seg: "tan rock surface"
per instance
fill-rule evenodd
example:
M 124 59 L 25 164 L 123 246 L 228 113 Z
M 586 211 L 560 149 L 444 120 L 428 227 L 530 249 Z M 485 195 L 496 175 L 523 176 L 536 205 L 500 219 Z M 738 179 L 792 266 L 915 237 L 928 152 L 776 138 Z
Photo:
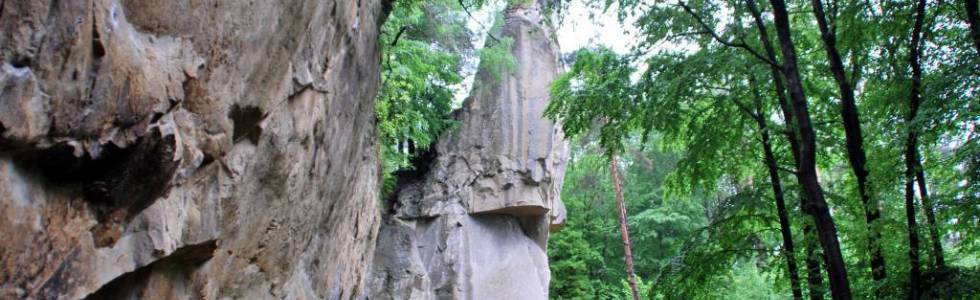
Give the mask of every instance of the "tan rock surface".
M 45 299 L 116 298 L 169 299 L 226 298 L 348 299 L 357 293 L 371 259 L 379 220 L 376 203 L 379 171 L 372 104 L 378 87 L 378 26 L 383 16 L 381 1 L 311 0 L 266 1 L 0 0 L 0 216 L 0 297 Z

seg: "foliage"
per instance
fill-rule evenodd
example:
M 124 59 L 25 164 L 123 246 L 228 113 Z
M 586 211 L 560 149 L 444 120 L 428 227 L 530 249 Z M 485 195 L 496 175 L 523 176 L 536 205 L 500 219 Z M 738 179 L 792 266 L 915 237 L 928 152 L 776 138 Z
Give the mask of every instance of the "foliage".
M 552 86 L 552 98 L 546 111 L 546 116 L 561 120 L 566 136 L 578 136 L 590 130 L 596 121 L 603 123 L 599 135 L 599 145 L 611 152 L 621 152 L 623 148 L 623 134 L 634 128 L 631 123 L 633 118 L 631 108 L 632 100 L 630 76 L 633 72 L 628 60 L 605 48 L 593 51 L 582 49 L 575 53 L 575 61 L 570 70 L 555 80 Z
M 617 53 L 604 47 L 575 50 L 571 67 L 552 84 L 547 116 L 561 122 L 566 135 L 575 141 L 562 193 L 570 218 L 564 229 L 551 237 L 548 250 L 552 268 L 551 297 L 558 299 L 628 299 L 615 201 L 606 169 L 609 155 L 618 154 L 624 163 L 624 188 L 636 270 L 646 299 L 789 299 L 789 276 L 774 200 L 773 186 L 763 159 L 761 135 L 768 132 L 785 196 L 794 244 L 806 245 L 802 227 L 811 220 L 799 207 L 802 192 L 794 178 L 795 160 L 789 137 L 797 132 L 784 117 L 777 88 L 787 78 L 770 67 L 762 38 L 776 39 L 769 2 L 755 0 L 767 30 L 759 31 L 745 0 L 584 0 L 597 10 L 618 6 L 619 20 L 632 22 L 640 33 L 632 53 Z M 816 138 L 819 178 L 834 218 L 851 286 L 857 298 L 872 298 L 879 284 L 870 279 L 868 255 L 869 232 L 881 232 L 888 273 L 883 297 L 907 298 L 910 260 L 904 198 L 904 138 L 912 131 L 919 133 L 918 148 L 937 221 L 927 225 L 920 202 L 915 207 L 921 237 L 926 240 L 932 225 L 940 234 L 948 263 L 944 269 L 930 262 L 931 250 L 924 241 L 921 251 L 925 268 L 924 296 L 955 297 L 975 295 L 980 251 L 980 99 L 980 53 L 974 50 L 960 3 L 928 1 L 922 51 L 922 101 L 916 119 L 907 119 L 912 75 L 908 57 L 915 1 L 859 0 L 824 0 L 824 4 L 850 83 L 854 86 L 868 164 L 870 191 L 882 207 L 883 217 L 868 227 L 856 180 L 849 163 L 840 112 L 840 95 L 813 13 L 813 1 L 788 0 L 790 28 Z M 377 101 L 378 125 L 386 174 L 409 166 L 413 154 L 426 148 L 455 124 L 450 115 L 467 59 L 480 59 L 483 71 L 499 79 L 517 66 L 510 53 L 513 39 L 497 37 L 504 22 L 498 14 L 483 49 L 473 49 L 467 24 L 473 10 L 502 1 L 482 0 L 398 1 L 383 28 L 382 88 Z M 560 12 L 569 1 L 544 1 L 546 11 Z M 510 7 L 530 4 L 532 0 L 506 0 Z M 804 267 L 802 246 L 791 258 Z M 781 52 L 776 51 L 774 63 L 782 61 Z M 807 270 L 797 270 L 803 279 Z
M 509 37 L 503 37 L 498 40 L 494 40 L 488 41 L 488 46 L 480 50 L 479 55 L 483 69 L 497 80 L 501 79 L 503 75 L 516 70 L 517 66 L 517 61 L 511 54 L 513 39 Z
M 375 105 L 379 138 L 381 143 L 384 173 L 383 193 L 387 193 L 394 187 L 395 179 L 392 174 L 397 170 L 413 168 L 410 162 L 413 157 L 436 142 L 441 134 L 457 125 L 451 114 L 457 102 L 456 96 L 462 87 L 468 64 L 479 59 L 481 68 L 496 78 L 516 69 L 516 61 L 511 54 L 512 38 L 489 39 L 485 47 L 477 49 L 473 48 L 473 37 L 476 33 L 469 31 L 467 24 L 473 17 L 470 11 L 495 3 L 487 0 L 429 0 L 393 1 L 393 10 L 382 28 L 382 34 L 379 42 L 384 48 L 382 62 L 382 84 Z M 498 36 L 503 24 L 502 14 L 495 13 L 495 26 L 489 30 Z
M 795 245 L 804 245 L 800 227 L 810 218 L 799 210 L 799 188 L 791 178 L 795 163 L 787 135 L 795 130 L 784 121 L 775 85 L 759 34 L 744 0 L 705 0 L 649 2 L 633 0 L 608 1 L 603 5 L 618 4 L 621 20 L 632 20 L 640 32 L 634 53 L 620 54 L 604 48 L 578 49 L 573 66 L 554 82 L 548 116 L 562 122 L 567 136 L 594 139 L 593 152 L 624 153 L 637 149 L 655 148 L 673 155 L 662 180 L 628 172 L 626 182 L 627 196 L 631 214 L 630 229 L 637 236 L 635 248 L 638 274 L 652 281 L 658 298 L 788 298 L 788 279 L 768 175 L 765 171 L 757 119 L 762 119 L 772 136 L 774 153 L 782 174 Z M 924 37 L 922 105 L 915 120 L 907 121 L 910 78 L 909 49 L 914 1 L 824 0 L 850 80 L 855 87 L 870 170 L 870 189 L 883 208 L 883 217 L 869 228 L 848 159 L 840 116 L 838 87 L 830 73 L 827 53 L 815 24 L 811 1 L 788 1 L 791 26 L 804 86 L 817 136 L 817 163 L 821 182 L 836 221 L 852 288 L 858 298 L 872 298 L 877 286 L 870 278 L 867 250 L 869 230 L 881 231 L 889 275 L 885 284 L 888 297 L 905 298 L 909 283 L 909 247 L 904 212 L 904 138 L 911 129 L 919 133 L 919 149 L 938 222 L 927 225 L 920 202 L 915 207 L 923 244 L 920 255 L 929 274 L 945 274 L 930 261 L 927 226 L 934 226 L 941 234 L 949 268 L 958 276 L 933 276 L 929 285 L 942 286 L 947 281 L 972 281 L 980 250 L 980 140 L 975 130 L 979 121 L 980 54 L 973 50 L 960 4 L 928 2 Z M 684 207 L 645 205 L 649 195 L 672 200 L 664 203 L 693 203 L 704 215 L 690 214 Z M 578 228 L 575 217 L 597 218 L 597 211 L 569 209 L 569 228 Z M 769 39 L 775 39 L 767 1 L 758 1 Z M 563 195 L 586 194 L 574 175 L 569 175 Z M 716 289 L 720 282 L 754 286 L 749 290 Z M 589 277 L 609 285 L 624 275 Z M 596 247 L 608 251 L 601 238 L 582 236 Z M 611 261 L 604 266 L 615 270 L 622 267 Z M 804 265 L 800 249 L 797 265 Z M 583 161 L 573 161 L 570 171 Z M 581 200 L 565 196 L 568 202 Z
M 667 175 L 676 170 L 677 153 L 663 151 L 655 145 L 661 142 L 657 136 L 650 138 L 646 147 L 640 148 L 641 139 L 633 138 L 624 143 L 628 146 L 622 158 L 626 166 L 624 170 L 625 196 L 630 213 L 629 226 L 633 239 L 636 273 L 643 283 L 640 289 L 645 299 L 681 299 L 720 296 L 718 289 L 704 290 L 705 282 L 713 282 L 721 286 L 732 286 L 740 277 L 765 278 L 773 277 L 772 267 L 751 269 L 759 274 L 729 274 L 731 259 L 750 260 L 759 255 L 773 256 L 772 225 L 764 216 L 769 207 L 760 200 L 750 201 L 752 197 L 744 195 L 726 197 L 723 193 L 707 194 L 699 191 L 690 196 L 666 196 L 663 189 Z M 625 279 L 616 208 L 607 168 L 607 159 L 590 134 L 577 142 L 568 168 L 562 193 L 570 218 L 564 228 L 553 236 L 549 242 L 552 275 L 551 296 L 556 299 L 629 299 L 629 288 L 623 286 Z M 764 241 L 758 251 L 732 251 L 740 247 L 747 249 L 759 246 L 759 241 Z M 745 237 L 746 227 L 759 233 Z M 720 198 L 729 200 L 715 203 Z
M 381 44 L 385 45 L 383 62 L 382 83 L 376 105 L 376 113 L 378 117 L 378 129 L 385 165 L 386 175 L 397 169 L 407 167 L 411 151 L 427 149 L 442 132 L 454 125 L 454 120 L 450 117 L 455 88 L 463 79 L 460 74 L 464 57 L 470 51 L 469 32 L 466 28 L 466 16 L 453 0 L 437 1 L 397 1 L 391 15 L 382 28 Z M 393 184 L 391 177 L 385 179 L 387 185 Z

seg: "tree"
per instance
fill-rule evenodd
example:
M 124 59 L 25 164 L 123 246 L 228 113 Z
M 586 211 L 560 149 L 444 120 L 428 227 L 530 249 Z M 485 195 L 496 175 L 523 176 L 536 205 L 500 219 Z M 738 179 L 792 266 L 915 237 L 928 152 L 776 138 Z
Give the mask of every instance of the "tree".
M 966 19 L 967 20 L 974 45 L 977 51 L 977 54 L 980 55 L 980 20 L 978 20 L 980 13 L 978 13 L 978 0 L 963 0 L 964 4 Z
M 596 135 L 600 147 L 624 153 L 656 136 L 660 146 L 680 154 L 665 186 L 667 197 L 693 197 L 703 210 L 705 223 L 689 234 L 673 260 L 652 277 L 647 269 L 648 229 L 630 219 L 631 232 L 643 237 L 632 242 L 637 276 L 652 281 L 657 295 L 681 298 L 714 297 L 732 294 L 702 289 L 705 282 L 726 282 L 716 276 L 722 271 L 749 260 L 757 262 L 764 274 L 774 262 L 783 274 L 774 285 L 785 288 L 785 297 L 801 298 L 807 289 L 812 300 L 821 298 L 823 279 L 820 263 L 824 263 L 834 299 L 934 295 L 940 279 L 957 273 L 957 263 L 980 244 L 973 237 L 978 222 L 973 181 L 965 180 L 980 152 L 975 132 L 979 114 L 977 56 L 966 34 L 970 28 L 956 22 L 963 12 L 956 6 L 926 5 L 918 15 L 917 4 L 888 1 L 769 1 L 761 7 L 753 0 L 702 0 L 658 2 L 619 0 L 621 18 L 635 21 L 639 38 L 632 52 L 620 55 L 599 47 L 577 52 L 571 71 L 554 85 L 550 116 L 562 121 L 569 136 Z M 928 233 L 934 268 L 924 267 L 909 255 L 922 251 L 911 239 Z M 797 270 L 803 262 L 786 255 L 803 241 L 809 289 L 804 288 Z M 917 184 L 923 212 L 916 211 L 914 194 Z M 921 212 L 928 227 L 911 225 Z M 623 156 L 625 166 L 642 161 Z M 785 200 L 800 199 L 799 211 Z M 813 220 L 796 221 L 800 211 Z M 631 216 L 644 216 L 642 204 Z M 797 177 L 793 182 L 782 180 L 782 174 Z M 811 10 L 804 14 L 788 14 L 799 9 Z M 912 280 L 920 290 L 909 289 Z
M 912 72 L 909 100 L 909 110 L 906 120 L 908 124 L 905 157 L 906 166 L 905 177 L 905 202 L 909 241 L 910 278 L 909 283 L 909 293 L 910 299 L 918 299 L 920 293 L 919 289 L 921 273 L 921 268 L 919 256 L 919 239 L 915 213 L 914 190 L 916 177 L 918 173 L 916 169 L 920 167 L 917 145 L 918 136 L 914 124 L 920 104 L 920 90 L 922 83 L 922 70 L 919 58 L 921 54 L 921 40 L 923 23 L 925 22 L 926 0 L 918 0 L 915 11 L 915 17 L 909 49 L 909 59 Z
M 846 268 L 844 264 L 837 235 L 837 229 L 831 216 L 816 174 L 815 161 L 816 146 L 815 141 L 815 136 L 810 119 L 806 97 L 803 90 L 802 83 L 797 66 L 795 48 L 793 44 L 785 2 L 781 0 L 769 0 L 773 10 L 775 28 L 783 56 L 783 73 L 787 80 L 789 93 L 792 103 L 795 124 L 800 136 L 799 164 L 797 172 L 797 177 L 806 194 L 807 204 L 803 210 L 813 216 L 818 236 L 822 246 L 829 276 L 832 295 L 834 299 L 851 299 L 851 293 Z
M 802 299 L 802 292 L 797 264 L 795 256 L 795 249 L 789 217 L 785 202 L 783 189 L 780 178 L 778 163 L 773 152 L 771 139 L 767 123 L 767 120 L 763 119 L 762 101 L 756 86 L 754 78 L 749 81 L 752 85 L 755 102 L 755 112 L 750 116 L 756 121 L 760 135 L 764 154 L 764 162 L 768 171 L 772 188 L 777 211 L 783 243 L 783 254 L 786 258 L 787 262 L 788 276 L 789 274 L 794 299 Z
M 816 257 L 816 250 L 812 242 L 813 227 L 811 223 L 804 221 L 803 230 L 804 239 L 807 243 L 805 258 L 807 266 L 808 282 L 811 299 L 822 299 L 822 293 L 817 292 L 822 289 L 822 277 L 819 262 Z M 759 35 L 760 42 L 764 48 L 766 57 L 770 62 L 779 62 L 766 26 L 755 0 L 745 0 Z M 769 64 L 770 73 L 778 103 L 784 120 L 788 124 L 794 124 L 793 113 L 788 101 L 781 71 L 777 64 Z M 799 170 L 800 146 L 796 131 L 792 127 L 784 132 L 790 146 L 795 168 Z M 806 205 L 806 198 L 800 197 L 801 206 Z
M 866 165 L 867 161 L 864 148 L 864 140 L 852 82 L 847 78 L 844 64 L 837 46 L 837 38 L 835 32 L 829 27 L 822 0 L 811 0 L 812 9 L 818 25 L 830 65 L 831 72 L 838 86 L 840 95 L 840 112 L 844 127 L 847 153 L 852 169 L 857 180 L 859 194 L 865 210 L 865 216 L 869 233 L 868 242 L 873 279 L 881 286 L 886 277 L 885 259 L 881 249 L 881 232 L 874 226 L 876 221 L 881 217 L 880 207 L 871 195 L 868 179 L 869 173 Z M 879 288 L 878 296 L 882 295 Z
M 628 217 L 626 206 L 623 199 L 622 184 L 618 168 L 617 155 L 611 154 L 609 160 L 609 170 L 615 189 L 616 197 L 616 201 L 619 213 L 619 220 L 624 248 L 624 256 L 627 276 L 633 300 L 639 300 L 639 292 L 637 288 L 636 278 L 634 270 L 632 251 L 628 226 Z
M 398 1 L 393 4 L 393 12 L 384 24 L 379 42 L 384 48 L 382 60 L 381 86 L 375 108 L 378 121 L 378 133 L 382 148 L 385 176 L 385 190 L 389 192 L 394 185 L 394 177 L 389 174 L 401 169 L 410 168 L 409 160 L 435 142 L 441 133 L 456 124 L 451 115 L 454 93 L 454 86 L 462 81 L 463 61 L 472 49 L 469 39 L 471 33 L 466 28 L 466 16 L 459 5 L 453 0 L 432 1 Z

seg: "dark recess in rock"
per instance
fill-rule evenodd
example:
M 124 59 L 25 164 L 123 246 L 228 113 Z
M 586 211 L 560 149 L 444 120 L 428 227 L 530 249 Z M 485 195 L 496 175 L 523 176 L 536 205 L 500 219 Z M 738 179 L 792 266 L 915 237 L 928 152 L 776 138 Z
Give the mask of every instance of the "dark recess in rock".
M 190 282 L 194 270 L 212 257 L 217 245 L 216 240 L 210 240 L 202 243 L 181 247 L 169 255 L 155 262 L 120 276 L 114 279 L 93 293 L 85 297 L 86 300 L 112 299 L 139 299 L 143 297 L 142 293 L 147 286 L 150 276 L 154 273 L 168 273 L 172 276 L 179 276 L 183 282 Z
M 46 149 L 30 151 L 30 149 L 16 151 L 14 156 L 19 164 L 28 169 L 35 169 L 50 183 L 60 185 L 75 185 L 81 187 L 85 200 L 91 204 L 100 223 L 108 223 L 112 227 L 128 220 L 150 205 L 165 192 L 179 164 L 174 158 L 176 141 L 173 135 L 162 135 L 159 130 L 153 129 L 150 134 L 138 139 L 134 145 L 126 148 L 120 148 L 111 143 L 102 146 L 98 158 L 93 158 L 88 152 L 79 157 L 74 156 L 75 147 L 65 143 L 60 143 Z M 103 231 L 107 228 L 97 228 L 97 231 Z M 100 243 L 107 247 L 110 243 Z
M 394 208 L 399 192 L 407 186 L 419 182 L 424 179 L 426 175 L 430 172 L 431 166 L 438 156 L 438 153 L 434 145 L 417 153 L 409 162 L 412 167 L 396 171 L 393 175 L 396 179 L 395 187 L 390 195 L 385 198 L 386 208 L 390 210 Z
M 18 55 L 13 58 L 10 62 L 11 65 L 16 68 L 22 68 L 30 66 L 31 62 L 31 58 L 23 55 Z
M 150 205 L 164 193 L 180 162 L 174 159 L 176 141 L 173 135 L 164 135 L 158 130 L 153 130 L 151 134 L 142 138 L 128 155 L 118 158 L 118 162 L 101 170 L 102 176 L 86 183 L 85 188 L 86 198 L 104 202 L 117 209 L 126 209 L 126 216 L 127 220 Z
M 261 134 L 261 128 L 257 125 L 264 119 L 265 115 L 260 108 L 253 106 L 241 106 L 234 104 L 229 112 L 229 117 L 233 122 L 233 141 L 237 143 L 239 141 L 246 136 L 253 144 L 258 144 L 258 139 Z

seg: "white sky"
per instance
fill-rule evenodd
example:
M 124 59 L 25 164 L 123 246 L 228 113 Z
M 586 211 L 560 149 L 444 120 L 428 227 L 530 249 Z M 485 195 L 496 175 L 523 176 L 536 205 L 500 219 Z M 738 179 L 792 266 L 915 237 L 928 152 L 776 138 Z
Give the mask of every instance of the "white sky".
M 612 7 L 604 13 L 596 10 L 594 18 L 590 18 L 589 14 L 592 9 L 583 4 L 582 1 L 571 1 L 570 7 L 565 13 L 564 21 L 557 30 L 559 45 L 563 53 L 573 52 L 583 47 L 594 46 L 606 46 L 617 52 L 622 54 L 627 52 L 635 39 L 635 37 L 626 33 L 627 30 L 636 34 L 631 22 L 625 25 L 619 24 L 616 15 L 617 7 Z
M 564 53 L 571 53 L 583 47 L 605 46 L 619 53 L 628 53 L 631 42 L 635 40 L 626 30 L 635 33 L 630 21 L 625 27 L 618 22 L 616 15 L 617 7 L 612 7 L 604 13 L 588 7 L 580 1 L 572 0 L 567 10 L 563 12 L 564 16 L 563 22 L 557 29 L 557 35 L 560 51 Z M 467 26 L 474 33 L 473 45 L 480 49 L 485 43 L 486 31 L 493 25 L 495 14 L 500 14 L 507 1 L 497 1 L 473 12 L 473 17 L 468 22 Z M 465 78 L 456 90 L 455 97 L 457 107 L 469 94 L 474 80 L 476 68 L 479 62 L 477 57 L 466 63 L 463 71 Z M 590 12 L 595 14 L 590 18 Z

